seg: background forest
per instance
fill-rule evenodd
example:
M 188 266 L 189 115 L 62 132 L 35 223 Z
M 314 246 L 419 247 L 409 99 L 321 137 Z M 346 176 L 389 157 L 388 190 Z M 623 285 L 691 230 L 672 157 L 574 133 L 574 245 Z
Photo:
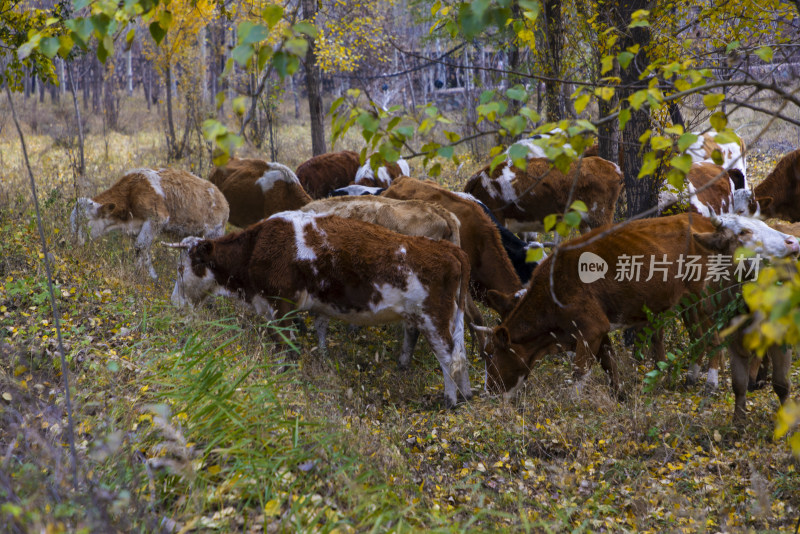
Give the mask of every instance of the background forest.
M 689 164 L 683 151 L 712 127 L 720 142 L 744 140 L 751 183 L 762 181 L 782 155 L 800 146 L 800 4 L 773 0 L 710 2 L 508 0 L 219 2 L 208 0 L 79 0 L 62 3 L 0 0 L 0 305 L 0 530 L 12 532 L 199 531 L 295 532 L 418 531 L 787 531 L 800 519 L 798 405 L 779 410 L 770 390 L 752 393 L 745 427 L 730 423 L 732 396 L 724 371 L 718 393 L 682 385 L 689 343 L 680 323 L 667 323 L 671 364 L 660 368 L 615 337 L 628 400 L 612 398 L 600 369 L 578 390 L 565 355 L 554 356 L 534 370 L 516 401 L 482 395 L 450 412 L 442 408 L 439 369 L 423 343 L 407 373 L 396 370 L 397 327 L 363 329 L 354 335 L 341 323 L 333 323 L 329 358 L 320 358 L 311 335 L 298 335 L 299 361 L 288 374 L 276 372 L 283 356 L 268 335 L 273 325 L 222 300 L 188 314 L 168 303 L 177 257 L 166 249 L 155 251 L 157 283 L 134 272 L 130 240 L 113 235 L 80 247 L 69 233 L 69 215 L 77 197 L 95 195 L 132 168 L 175 166 L 205 177 L 229 156 L 258 157 L 295 167 L 315 154 L 351 148 L 375 165 L 405 157 L 414 173 L 458 190 L 478 167 L 507 158 L 525 160 L 519 139 L 546 132 L 546 156 L 562 169 L 597 141 L 600 156 L 623 163 L 626 181 L 618 217 L 651 216 L 664 183 L 682 187 Z M 799 342 L 800 280 L 785 280 L 777 296 L 768 283 L 753 284 L 747 304 L 759 314 L 749 342 L 761 353 L 769 344 Z M 568 234 L 572 216 L 554 213 L 548 229 Z M 471 383 L 483 386 L 483 361 L 471 351 Z M 796 389 L 800 363 L 790 371 Z

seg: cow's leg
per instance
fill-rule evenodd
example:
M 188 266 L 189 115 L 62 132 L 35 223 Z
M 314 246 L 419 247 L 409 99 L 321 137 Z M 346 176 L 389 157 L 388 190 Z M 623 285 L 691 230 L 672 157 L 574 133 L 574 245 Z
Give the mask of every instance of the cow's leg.
M 324 356 L 327 356 L 327 335 L 329 323 L 329 317 L 322 315 L 316 315 L 314 319 L 314 325 L 318 340 L 318 345 L 320 353 Z
M 717 390 L 719 385 L 719 371 L 723 362 L 724 350 L 720 349 L 714 353 L 710 360 L 707 375 L 707 379 L 705 388 L 707 392 L 713 392 Z
M 742 334 L 737 331 L 731 341 L 729 353 L 729 357 L 733 390 L 735 395 L 734 422 L 740 423 L 744 421 L 746 416 L 746 397 L 749 374 L 749 352 L 742 345 Z
M 573 361 L 575 376 L 578 378 L 582 377 L 589 369 L 599 352 L 602 343 L 610 328 L 610 323 L 601 310 L 594 310 L 586 309 L 583 316 L 592 318 L 593 322 L 584 321 L 575 325 L 577 329 L 575 335 L 576 343 L 575 356 Z
M 613 349 L 608 335 L 605 335 L 602 339 L 599 349 L 596 355 L 600 363 L 610 380 L 610 384 L 613 391 L 618 398 L 621 396 L 621 393 L 617 363 Z
M 137 267 L 146 269 L 150 277 L 154 280 L 158 278 L 151 261 L 150 250 L 152 243 L 163 225 L 155 221 L 148 219 L 142 226 L 140 231 L 136 238 L 134 247 L 137 258 Z
M 445 406 L 452 409 L 457 403 L 457 394 L 460 390 L 463 397 L 468 401 L 472 396 L 471 387 L 469 383 L 466 354 L 463 332 L 463 314 L 461 314 L 461 327 L 457 326 L 452 336 L 443 337 L 439 332 L 425 329 L 423 331 L 439 362 L 443 373 L 444 383 Z
M 469 329 L 473 340 L 473 344 L 477 343 L 478 347 L 478 353 L 483 359 L 487 356 L 485 352 L 486 346 L 486 337 L 480 329 L 473 328 L 472 325 L 480 326 L 484 326 L 483 316 L 471 296 L 467 294 L 466 298 L 465 311 L 465 315 L 469 324 Z
M 417 328 L 408 323 L 404 323 L 403 328 L 404 332 L 402 350 L 399 359 L 399 367 L 402 371 L 408 369 L 420 332 Z
M 791 364 L 791 350 L 787 347 L 776 346 L 769 348 L 765 360 L 768 355 L 772 362 L 773 369 L 772 372 L 772 378 L 773 388 L 778 397 L 781 404 L 784 404 L 788 398 L 790 391 L 790 387 L 789 372 Z
M 764 388 L 766 384 L 768 374 L 770 370 L 771 357 L 767 357 L 768 355 L 760 359 L 755 358 L 751 364 L 749 375 L 748 391 L 754 391 Z

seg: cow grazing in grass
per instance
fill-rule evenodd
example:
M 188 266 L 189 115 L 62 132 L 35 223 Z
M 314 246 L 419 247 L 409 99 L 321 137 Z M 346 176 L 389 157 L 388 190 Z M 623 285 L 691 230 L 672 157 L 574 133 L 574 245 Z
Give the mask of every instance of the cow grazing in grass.
M 499 234 L 494 224 L 476 203 L 461 197 L 431 182 L 418 180 L 404 176 L 395 180 L 382 196 L 407 200 L 415 199 L 436 203 L 456 215 L 461 224 L 460 229 L 461 246 L 470 259 L 472 283 L 478 299 L 486 302 L 486 290 L 493 289 L 505 293 L 514 293 L 523 287 L 520 280 L 503 248 Z
M 171 298 L 174 304 L 198 303 L 211 294 L 220 294 L 239 298 L 270 317 L 283 317 L 292 310 L 305 310 L 358 325 L 375 325 L 400 321 L 424 333 L 441 366 L 444 377 L 446 406 L 453 407 L 457 400 L 457 389 L 466 399 L 471 397 L 464 341 L 464 310 L 470 270 L 467 256 L 460 248 L 448 242 L 401 235 L 379 226 L 357 220 L 302 212 L 282 212 L 236 233 L 214 240 L 206 240 L 190 237 L 183 240 L 177 281 Z M 399 362 L 406 366 L 411 356 L 405 345 Z
M 77 234 L 80 242 L 85 241 L 84 223 L 88 224 L 90 237 L 95 238 L 115 230 L 136 236 L 135 247 L 138 265 L 146 270 L 153 279 L 158 278 L 150 258 L 150 248 L 156 236 L 164 230 L 178 236 L 201 235 L 211 238 L 223 235 L 229 212 L 228 203 L 218 188 L 186 171 L 168 169 L 136 169 L 130 171 L 107 190 L 92 198 L 79 198 L 70 218 L 72 231 Z
M 353 184 L 369 187 L 386 187 L 395 178 L 403 174 L 409 174 L 410 170 L 407 163 L 402 159 L 395 163 L 389 163 L 379 168 L 376 175 L 372 170 L 368 162 L 364 165 L 360 164 L 359 153 L 352 151 L 343 151 L 323 154 L 313 157 L 297 167 L 296 172 L 302 186 L 313 199 L 320 199 L 329 196 L 332 191 Z
M 487 350 L 491 355 L 486 361 L 486 388 L 491 391 L 512 393 L 520 386 L 536 361 L 555 350 L 575 350 L 575 365 L 579 374 L 584 374 L 596 357 L 610 377 L 615 392 L 619 387 L 616 362 L 608 336 L 609 332 L 622 327 L 645 324 L 648 318 L 645 308 L 656 314 L 674 307 L 684 296 L 700 294 L 708 288 L 735 284 L 735 281 L 706 281 L 713 254 L 731 255 L 738 246 L 749 247 L 764 256 L 779 257 L 797 253 L 800 248 L 796 239 L 771 229 L 760 221 L 735 215 L 723 215 L 713 220 L 693 214 L 680 214 L 669 217 L 633 221 L 617 228 L 605 227 L 590 232 L 556 250 L 538 266 L 523 296 L 489 292 L 499 308 L 506 308 L 505 318 L 493 333 Z M 734 392 L 736 397 L 735 418 L 744 417 L 750 354 L 733 342 L 730 357 Z M 774 367 L 773 386 L 781 401 L 785 401 L 789 390 L 787 356 L 779 351 L 772 354 Z M 614 267 L 625 261 L 632 267 L 636 257 L 657 262 L 655 271 L 648 272 L 651 264 L 645 263 L 637 277 L 631 268 L 612 275 Z M 701 266 L 700 275 L 688 272 L 690 256 L 699 257 L 693 262 Z M 700 324 L 705 307 L 700 305 L 695 311 L 696 324 Z M 733 266 L 724 271 L 733 278 Z M 555 272 L 551 284 L 551 267 Z
M 565 212 L 574 200 L 583 200 L 588 210 L 583 214 L 582 229 L 595 228 L 612 222 L 615 207 L 622 185 L 622 173 L 617 165 L 599 157 L 585 157 L 571 165 L 569 173 L 565 175 L 551 165 L 546 158 L 530 158 L 524 171 L 516 168 L 509 162 L 501 163 L 492 172 L 488 165 L 469 179 L 464 189 L 489 207 L 500 222 L 513 232 L 543 232 L 543 218 L 549 214 Z
M 298 209 L 312 200 L 303 188 L 294 172 L 282 164 L 255 159 L 232 160 L 226 168 L 215 168 L 209 178 L 221 191 L 230 205 L 230 223 L 240 227 L 245 227 L 278 212 Z

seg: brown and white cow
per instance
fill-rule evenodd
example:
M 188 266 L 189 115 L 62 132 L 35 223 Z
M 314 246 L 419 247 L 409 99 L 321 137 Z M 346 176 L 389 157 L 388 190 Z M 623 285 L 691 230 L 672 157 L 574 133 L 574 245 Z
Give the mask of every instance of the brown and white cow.
M 469 179 L 464 189 L 489 207 L 501 223 L 513 232 L 540 232 L 544 230 L 543 220 L 546 215 L 554 213 L 564 213 L 573 200 L 582 200 L 589 210 L 583 215 L 582 229 L 587 229 L 599 227 L 612 221 L 615 207 L 622 185 L 622 173 L 617 165 L 599 157 L 586 157 L 573 163 L 567 176 L 555 168 L 544 158 L 530 158 L 525 171 L 516 168 L 509 162 L 501 163 L 491 173 L 487 165 Z
M 325 198 L 333 191 L 353 183 L 364 186 L 373 187 L 386 187 L 395 178 L 403 174 L 409 174 L 409 168 L 407 163 L 401 159 L 396 163 L 390 163 L 379 168 L 376 176 L 373 172 L 368 162 L 362 166 L 358 152 L 348 150 L 323 154 L 313 157 L 297 167 L 296 174 L 302 186 L 313 199 Z
M 149 252 L 154 239 L 163 230 L 181 237 L 192 235 L 203 235 L 207 237 L 217 237 L 223 235 L 229 212 L 228 203 L 218 188 L 186 171 L 166 168 L 157 170 L 143 168 L 131 170 L 108 189 L 93 198 L 79 198 L 70 218 L 72 231 L 77 234 L 81 244 L 85 239 L 83 223 L 88 224 L 90 238 L 95 238 L 115 230 L 131 235 L 136 235 L 135 246 L 139 266 L 145 268 L 152 278 L 157 278 Z
M 404 176 L 395 180 L 381 196 L 405 200 L 416 199 L 436 203 L 454 214 L 461 222 L 460 231 L 461 247 L 467 254 L 470 260 L 473 288 L 479 300 L 486 302 L 486 290 L 493 289 L 505 293 L 513 293 L 521 289 L 522 285 L 502 245 L 498 231 L 490 219 L 475 202 L 461 197 L 429 181 L 422 181 Z
M 688 197 L 688 209 L 707 217 L 719 213 L 728 212 L 734 209 L 734 199 L 735 183 L 732 177 L 739 173 L 738 169 L 732 169 L 727 171 L 721 166 L 708 162 L 701 162 L 692 164 L 686 176 L 686 192 L 678 192 L 670 184 L 666 184 L 665 189 L 659 193 L 659 199 L 658 203 L 660 212 L 668 211 L 673 214 L 682 210 L 680 204 L 682 200 Z
M 738 246 L 748 247 L 762 255 L 779 257 L 797 253 L 800 248 L 796 239 L 771 229 L 761 221 L 734 215 L 723 215 L 713 220 L 688 213 L 655 219 L 636 220 L 622 226 L 596 229 L 559 248 L 538 266 L 525 293 L 521 298 L 489 292 L 499 307 L 509 310 L 500 326 L 495 328 L 487 351 L 492 354 L 486 361 L 486 386 L 489 391 L 513 393 L 522 383 L 535 363 L 547 354 L 558 349 L 575 351 L 575 365 L 578 373 L 583 375 L 596 357 L 609 375 L 614 389 L 619 387 L 616 363 L 608 335 L 613 330 L 623 327 L 646 324 L 648 311 L 658 313 L 671 309 L 685 296 L 699 294 L 711 284 L 722 285 L 737 283 L 733 281 L 706 279 L 711 272 L 724 272 L 731 278 L 734 270 L 714 259 L 714 255 L 731 255 Z M 730 359 L 736 400 L 735 418 L 744 417 L 750 354 L 732 343 Z M 785 401 L 789 388 L 786 354 L 775 353 L 773 385 L 781 401 Z M 637 258 L 645 264 L 637 276 L 634 267 Z M 616 266 L 618 270 L 613 277 L 609 271 Z M 689 266 L 698 265 L 699 273 Z M 620 272 L 619 265 L 628 267 Z M 551 278 L 551 268 L 557 274 Z M 722 266 L 714 271 L 712 265 Z
M 359 325 L 373 325 L 402 321 L 425 335 L 441 366 L 444 377 L 446 406 L 451 407 L 457 403 L 457 389 L 467 399 L 471 397 L 464 340 L 464 310 L 470 270 L 468 258 L 462 250 L 449 242 L 401 235 L 379 226 L 352 219 L 294 211 L 279 213 L 240 232 L 211 241 L 190 237 L 184 240 L 172 301 L 177 305 L 200 302 L 213 293 L 241 299 L 268 316 L 282 318 L 292 310 L 305 310 Z M 411 358 L 404 348 L 401 363 Z
M 225 168 L 215 168 L 209 178 L 220 190 L 230 204 L 230 223 L 243 228 L 277 212 L 298 209 L 312 201 L 311 197 L 306 193 L 294 172 L 283 164 L 254 159 L 232 160 Z
M 692 157 L 693 163 L 714 163 L 713 158 L 714 151 L 719 151 L 722 161 L 722 167 L 729 171 L 738 171 L 730 173 L 734 189 L 749 189 L 747 181 L 745 150 L 744 141 L 740 138 L 738 143 L 727 143 L 719 144 L 716 140 L 717 132 L 692 132 L 698 136 L 698 140 L 687 148 L 686 153 Z

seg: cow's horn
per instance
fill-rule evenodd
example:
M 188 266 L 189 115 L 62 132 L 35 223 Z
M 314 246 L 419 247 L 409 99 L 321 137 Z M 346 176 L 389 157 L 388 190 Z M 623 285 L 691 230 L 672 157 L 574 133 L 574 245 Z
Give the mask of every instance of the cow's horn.
M 184 249 L 188 249 L 189 245 L 188 244 L 178 243 L 169 243 L 161 241 L 160 244 L 163 246 L 171 248 Z
M 493 329 L 490 327 L 485 326 L 481 326 L 470 323 L 470 325 L 474 330 L 487 333 L 493 333 Z

